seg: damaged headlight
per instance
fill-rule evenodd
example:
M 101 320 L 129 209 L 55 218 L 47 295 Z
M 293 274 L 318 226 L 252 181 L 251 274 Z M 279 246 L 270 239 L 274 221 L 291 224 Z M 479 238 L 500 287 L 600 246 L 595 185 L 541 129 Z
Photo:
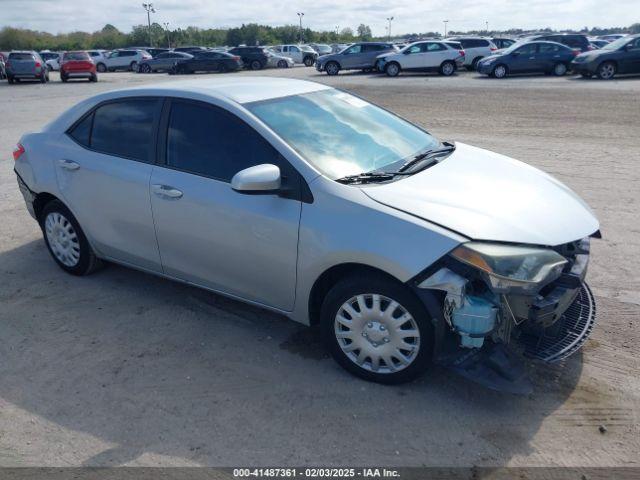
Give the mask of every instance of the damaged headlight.
M 567 260 L 558 253 L 550 249 L 478 242 L 469 242 L 458 247 L 450 253 L 452 257 L 483 272 L 483 276 L 495 293 L 534 293 L 540 288 L 560 276 Z

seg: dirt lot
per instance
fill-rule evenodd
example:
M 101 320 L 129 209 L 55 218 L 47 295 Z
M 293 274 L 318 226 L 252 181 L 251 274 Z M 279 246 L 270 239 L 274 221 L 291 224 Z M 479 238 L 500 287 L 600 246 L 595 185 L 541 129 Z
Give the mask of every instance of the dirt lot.
M 312 331 L 277 316 L 212 294 L 112 265 L 93 276 L 76 279 L 62 272 L 47 255 L 38 227 L 26 212 L 13 175 L 10 150 L 23 132 L 36 129 L 81 99 L 100 91 L 146 82 L 175 80 L 167 75 L 103 74 L 99 83 L 62 84 L 54 74 L 50 85 L 0 83 L 0 143 L 4 150 L 0 163 L 0 466 L 49 465 L 373 465 L 420 466 L 518 465 L 627 466 L 639 464 L 640 438 L 640 214 L 640 77 L 605 82 L 572 78 L 528 77 L 497 81 L 466 73 L 448 79 L 435 76 L 402 76 L 395 79 L 351 73 L 333 79 L 307 68 L 262 73 L 309 78 L 350 90 L 418 122 L 443 139 L 455 139 L 509 155 L 546 170 L 568 184 L 592 206 L 600 220 L 604 238 L 593 243 L 589 280 L 598 300 L 599 324 L 585 348 L 561 366 L 534 368 L 536 392 L 527 398 L 489 392 L 436 367 L 416 383 L 392 387 L 370 384 L 349 376 L 324 354 Z

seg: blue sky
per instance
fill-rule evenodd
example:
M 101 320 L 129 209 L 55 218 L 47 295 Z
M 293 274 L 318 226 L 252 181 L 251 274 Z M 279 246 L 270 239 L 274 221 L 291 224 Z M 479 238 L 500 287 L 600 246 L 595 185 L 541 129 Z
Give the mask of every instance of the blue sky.
M 527 28 L 580 28 L 584 26 L 624 26 L 640 21 L 640 0 L 616 0 L 609 2 L 597 0 L 517 0 L 500 2 L 496 0 L 334 0 L 292 1 L 273 0 L 269 2 L 253 0 L 234 2 L 227 0 L 158 0 L 153 3 L 157 11 L 151 19 L 160 23 L 169 22 L 170 28 L 185 27 L 191 25 L 203 27 L 225 27 L 238 26 L 243 23 L 259 23 L 273 25 L 298 24 L 297 12 L 304 12 L 304 25 L 319 30 L 330 30 L 347 27 L 355 28 L 360 23 L 368 24 L 376 35 L 386 34 L 386 17 L 393 16 L 392 33 L 443 31 L 443 20 L 449 20 L 448 30 L 484 29 L 488 20 L 490 29 Z M 15 26 L 48 31 L 54 33 L 76 30 L 94 31 L 110 22 L 123 31 L 129 31 L 132 25 L 146 23 L 146 14 L 140 1 L 132 0 L 0 0 L 0 26 Z

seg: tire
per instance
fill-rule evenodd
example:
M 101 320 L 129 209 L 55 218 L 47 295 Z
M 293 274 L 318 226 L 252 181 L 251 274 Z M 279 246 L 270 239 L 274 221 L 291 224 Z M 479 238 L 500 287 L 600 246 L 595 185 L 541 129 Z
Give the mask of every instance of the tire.
M 94 82 L 94 83 L 98 81 L 98 78 L 96 74 L 92 74 L 90 78 L 89 79 L 90 82 Z
M 61 201 L 52 199 L 43 209 L 39 217 L 41 227 L 47 248 L 54 260 L 62 269 L 71 274 L 80 276 L 89 274 L 103 265 L 97 257 L 90 246 L 79 224 L 73 215 Z
M 450 76 L 454 74 L 456 70 L 456 68 L 454 62 L 450 61 L 446 61 L 441 64 L 439 71 L 440 74 L 444 76 Z
M 45 83 L 47 82 L 47 78 L 45 73 L 44 72 L 39 76 L 40 83 Z
M 14 78 L 9 76 L 7 78 L 8 83 L 10 84 L 14 84 Z
M 477 65 L 479 61 L 484 57 L 480 56 L 473 59 L 470 69 L 472 71 L 477 71 Z
M 552 70 L 552 74 L 555 76 L 565 76 L 568 71 L 567 65 L 561 62 L 557 62 L 554 66 Z
M 61 73 L 60 78 L 63 83 L 66 83 L 68 81 L 68 77 L 66 75 L 62 75 Z
M 403 383 L 412 380 L 423 372 L 430 363 L 433 346 L 433 330 L 426 310 L 420 301 L 406 286 L 378 274 L 349 277 L 339 282 L 329 291 L 322 304 L 320 326 L 324 342 L 337 363 L 351 373 L 366 380 L 389 384 Z M 396 307 L 391 306 L 393 301 L 398 303 Z M 405 316 L 404 322 L 398 320 Z M 354 315 L 349 315 L 349 308 Z M 381 315 L 376 308 L 382 311 Z
M 138 69 L 138 72 L 141 73 L 151 73 L 152 69 L 151 68 L 148 64 L 141 64 Z
M 134 61 L 132 61 L 129 66 L 130 71 L 135 72 L 137 72 L 138 68 L 138 62 Z
M 604 62 L 598 66 L 597 75 L 600 79 L 605 80 L 609 80 L 613 78 L 617 72 L 617 68 L 614 62 Z
M 250 64 L 251 71 L 252 70 L 258 70 L 262 69 L 262 63 L 258 60 L 253 60 Z
M 98 63 L 96 66 L 96 68 L 99 73 L 103 73 L 107 71 L 107 68 L 105 64 L 103 63 Z
M 53 68 L 51 65 L 47 64 L 46 66 L 48 71 L 50 72 L 54 69 Z
M 303 59 L 303 62 L 306 67 L 310 67 L 313 66 L 314 62 L 314 61 L 313 57 L 308 56 Z
M 221 73 L 226 73 L 228 70 L 227 64 L 221 63 L 218 70 L 220 74 Z
M 279 60 L 277 63 L 277 67 L 280 68 L 288 68 L 288 63 L 284 60 Z
M 390 77 L 396 77 L 400 73 L 401 69 L 400 65 L 396 62 L 389 62 L 385 67 L 385 73 Z
M 329 61 L 325 66 L 325 70 L 327 74 L 327 75 L 332 76 L 336 75 L 340 72 L 340 67 L 338 63 L 334 61 Z
M 506 65 L 500 64 L 494 67 L 491 73 L 491 75 L 495 78 L 504 78 L 508 76 L 508 69 Z

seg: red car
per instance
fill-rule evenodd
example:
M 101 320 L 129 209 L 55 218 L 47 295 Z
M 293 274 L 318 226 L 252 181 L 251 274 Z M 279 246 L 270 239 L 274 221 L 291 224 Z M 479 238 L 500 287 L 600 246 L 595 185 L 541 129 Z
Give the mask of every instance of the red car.
M 60 70 L 60 74 L 62 82 L 66 82 L 72 78 L 88 78 L 92 83 L 97 81 L 96 65 L 86 51 L 71 51 L 63 53 Z

